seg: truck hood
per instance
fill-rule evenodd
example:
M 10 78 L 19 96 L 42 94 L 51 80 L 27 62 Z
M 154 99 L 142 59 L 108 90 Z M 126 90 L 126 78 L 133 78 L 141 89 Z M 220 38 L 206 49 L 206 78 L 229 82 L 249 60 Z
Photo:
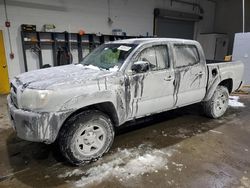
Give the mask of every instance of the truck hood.
M 18 85 L 22 85 L 23 88 L 38 89 L 42 90 L 49 89 L 54 90 L 52 89 L 68 88 L 81 85 L 88 84 L 85 82 L 101 79 L 105 77 L 110 76 L 114 74 L 114 72 L 106 70 L 101 70 L 97 67 L 91 66 L 93 65 L 88 66 L 84 66 L 80 64 L 72 64 L 70 65 L 62 66 L 43 69 L 27 72 L 15 77 L 16 81 Z

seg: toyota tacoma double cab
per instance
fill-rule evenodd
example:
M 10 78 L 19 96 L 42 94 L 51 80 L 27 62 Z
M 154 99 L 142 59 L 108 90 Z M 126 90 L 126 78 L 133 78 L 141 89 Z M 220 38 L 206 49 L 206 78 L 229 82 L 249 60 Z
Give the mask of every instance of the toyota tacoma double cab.
M 57 142 L 63 156 L 72 164 L 78 165 L 97 159 L 110 149 L 114 138 L 115 128 L 131 120 L 196 103 L 202 103 L 206 115 L 212 118 L 219 118 L 225 113 L 228 107 L 229 94 L 239 88 L 242 82 L 243 71 L 244 67 L 241 62 L 216 62 L 206 61 L 201 45 L 196 41 L 190 40 L 163 38 L 142 38 L 138 39 L 129 39 L 110 42 L 99 46 L 83 59 L 81 63 L 43 69 L 27 72 L 15 77 L 11 82 L 11 93 L 7 98 L 11 122 L 19 137 L 27 141 L 50 143 Z

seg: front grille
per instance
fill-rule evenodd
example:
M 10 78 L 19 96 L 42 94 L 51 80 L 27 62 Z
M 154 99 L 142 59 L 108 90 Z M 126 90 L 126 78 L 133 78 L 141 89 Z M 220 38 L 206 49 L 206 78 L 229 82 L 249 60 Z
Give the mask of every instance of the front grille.
M 17 89 L 11 82 L 11 90 L 10 94 L 11 100 L 15 107 L 18 108 L 17 95 Z
M 17 109 L 18 107 L 17 100 L 16 96 L 12 93 L 11 94 L 11 98 L 12 102 Z
M 12 88 L 15 94 L 16 94 L 17 90 L 15 86 L 12 84 L 11 83 L 11 88 Z

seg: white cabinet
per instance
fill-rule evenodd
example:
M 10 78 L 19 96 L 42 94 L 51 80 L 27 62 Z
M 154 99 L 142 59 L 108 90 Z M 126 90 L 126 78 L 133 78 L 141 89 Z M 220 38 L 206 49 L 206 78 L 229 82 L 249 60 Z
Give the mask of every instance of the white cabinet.
M 228 44 L 229 40 L 227 35 L 225 34 L 221 34 L 211 33 L 207 34 L 203 33 L 205 34 L 200 34 L 197 39 L 198 43 L 199 41 L 202 46 L 205 54 L 206 59 L 213 60 L 224 60 L 224 58 L 227 54 L 228 50 Z
M 250 34 L 249 32 L 247 33 L 239 33 L 235 34 L 234 44 L 233 49 L 233 57 L 232 55 L 233 60 L 239 60 L 243 62 L 244 64 L 244 78 L 243 76 L 244 85 L 250 85 Z

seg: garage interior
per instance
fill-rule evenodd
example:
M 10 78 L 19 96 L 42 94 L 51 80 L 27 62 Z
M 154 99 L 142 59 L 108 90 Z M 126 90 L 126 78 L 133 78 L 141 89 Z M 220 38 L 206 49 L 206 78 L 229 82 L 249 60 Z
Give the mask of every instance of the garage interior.
M 231 0 L 115 0 L 75 0 L 69 1 L 57 0 L 53 1 L 45 0 L 40 1 L 30 0 L 0 0 L 0 187 L 117 187 L 225 187 L 250 188 L 250 99 L 249 95 L 250 81 L 250 1 L 246 0 L 239 1 Z M 86 55 L 102 44 L 111 41 L 135 38 L 149 38 L 153 37 L 189 39 L 199 41 L 208 60 L 224 61 L 241 60 L 244 64 L 243 86 L 236 92 L 232 93 L 229 99 L 229 107 L 225 115 L 217 119 L 211 119 L 203 116 L 200 105 L 196 104 L 150 116 L 140 121 L 136 121 L 118 128 L 115 139 L 110 151 L 98 160 L 81 166 L 74 167 L 66 163 L 56 150 L 55 145 L 49 145 L 26 141 L 18 138 L 10 123 L 7 106 L 7 96 L 10 91 L 10 81 L 20 74 L 35 70 L 81 62 Z

